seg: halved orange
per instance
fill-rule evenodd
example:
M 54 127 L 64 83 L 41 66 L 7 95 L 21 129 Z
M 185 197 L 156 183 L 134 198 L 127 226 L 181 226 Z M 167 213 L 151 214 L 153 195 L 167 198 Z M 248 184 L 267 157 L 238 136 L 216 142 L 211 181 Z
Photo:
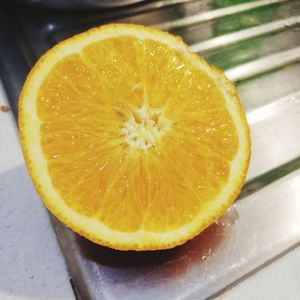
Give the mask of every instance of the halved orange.
M 122 250 L 150 250 L 172 248 L 194 237 L 221 216 L 236 198 L 244 182 L 250 155 L 249 129 L 235 89 L 222 72 L 210 66 L 200 57 L 190 52 L 182 40 L 167 33 L 141 26 L 120 24 L 102 26 L 77 35 L 60 43 L 47 52 L 36 64 L 27 78 L 20 96 L 19 123 L 22 147 L 31 177 L 47 208 L 74 231 L 99 244 Z

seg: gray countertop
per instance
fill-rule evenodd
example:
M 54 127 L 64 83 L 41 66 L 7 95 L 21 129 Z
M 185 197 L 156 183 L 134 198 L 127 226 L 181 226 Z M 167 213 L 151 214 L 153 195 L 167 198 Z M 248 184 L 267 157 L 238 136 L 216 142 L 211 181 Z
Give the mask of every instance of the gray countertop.
M 0 299 L 40 299 L 67 300 L 75 299 L 70 283 L 64 260 L 58 244 L 47 213 L 33 187 L 25 166 L 18 141 L 17 132 L 11 113 L 0 111 L 0 232 Z M 1 84 L 0 84 L 0 105 L 7 104 Z

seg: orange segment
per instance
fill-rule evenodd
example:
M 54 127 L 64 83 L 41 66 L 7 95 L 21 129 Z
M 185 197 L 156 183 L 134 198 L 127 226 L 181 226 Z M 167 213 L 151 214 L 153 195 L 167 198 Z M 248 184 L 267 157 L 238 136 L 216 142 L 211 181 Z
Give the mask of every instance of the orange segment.
M 22 146 L 31 176 L 47 207 L 65 223 L 79 233 L 98 243 L 119 249 L 145 250 L 170 248 L 182 243 L 202 231 L 226 210 L 236 197 L 244 181 L 250 153 L 250 147 L 248 126 L 233 87 L 221 72 L 209 67 L 202 58 L 190 53 L 182 41 L 168 34 L 144 27 L 129 25 L 111 25 L 97 28 L 64 41 L 49 51 L 35 66 L 26 80 L 20 99 L 20 126 Z

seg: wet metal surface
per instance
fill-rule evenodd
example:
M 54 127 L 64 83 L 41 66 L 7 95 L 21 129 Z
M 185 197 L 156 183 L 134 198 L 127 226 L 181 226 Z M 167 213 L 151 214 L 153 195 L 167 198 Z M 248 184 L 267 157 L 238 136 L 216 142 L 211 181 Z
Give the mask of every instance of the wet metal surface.
M 205 299 L 211 297 L 267 263 L 283 252 L 299 243 L 300 239 L 300 223 L 299 219 L 300 205 L 299 198 L 300 172 L 297 171 L 236 203 L 223 218 L 200 235 L 184 245 L 171 250 L 164 251 L 139 253 L 115 251 L 96 245 L 74 234 L 65 228 L 58 226 L 58 233 L 64 236 L 63 245 L 72 255 L 73 262 L 70 268 L 80 286 L 86 290 L 83 294 L 92 299 L 155 299 Z
M 246 184 L 238 200 L 225 216 L 198 236 L 184 245 L 171 250 L 141 253 L 116 251 L 96 245 L 77 235 L 53 218 L 53 223 L 67 262 L 77 295 L 82 299 L 206 299 L 211 298 L 255 272 L 300 243 L 300 203 L 299 199 L 300 173 L 300 17 L 300 2 L 295 0 L 224 1 L 216 0 L 193 1 L 189 0 L 168 1 L 151 1 L 118 10 L 70 14 L 63 12 L 55 14 L 50 12 L 25 9 L 20 14 L 12 7 L 6 7 L 0 19 L 3 28 L 8 27 L 12 34 L 0 30 L 0 41 L 7 46 L 0 49 L 0 73 L 11 101 L 11 105 L 17 115 L 17 95 L 28 69 L 41 54 L 58 41 L 88 28 L 109 22 L 129 22 L 150 25 L 181 35 L 194 51 L 204 55 L 209 62 L 224 70 L 229 78 L 235 82 L 251 128 L 252 146 L 252 156 Z M 19 22 L 10 23 L 11 19 Z

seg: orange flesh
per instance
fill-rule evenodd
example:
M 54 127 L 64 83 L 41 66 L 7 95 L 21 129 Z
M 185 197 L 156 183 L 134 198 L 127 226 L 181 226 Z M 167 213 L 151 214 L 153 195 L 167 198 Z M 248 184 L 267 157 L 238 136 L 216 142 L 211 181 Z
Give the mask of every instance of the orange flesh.
M 84 48 L 81 54 L 72 54 L 59 61 L 47 76 L 39 90 L 38 101 L 38 116 L 42 122 L 41 129 L 41 139 L 42 149 L 48 162 L 48 169 L 52 182 L 70 208 L 84 215 L 97 218 L 112 229 L 127 232 L 134 232 L 141 229 L 156 232 L 161 232 L 176 229 L 193 220 L 206 202 L 214 199 L 227 181 L 229 175 L 230 161 L 234 158 L 238 148 L 238 139 L 231 117 L 227 111 L 223 97 L 217 86 L 209 76 L 194 68 L 181 53 L 161 43 L 150 40 L 140 41 L 131 37 L 122 37 L 96 42 Z M 136 129 L 147 133 L 143 134 L 139 132 L 130 136 Z M 159 132 L 156 136 L 151 131 Z M 141 111 L 146 111 L 146 116 Z

